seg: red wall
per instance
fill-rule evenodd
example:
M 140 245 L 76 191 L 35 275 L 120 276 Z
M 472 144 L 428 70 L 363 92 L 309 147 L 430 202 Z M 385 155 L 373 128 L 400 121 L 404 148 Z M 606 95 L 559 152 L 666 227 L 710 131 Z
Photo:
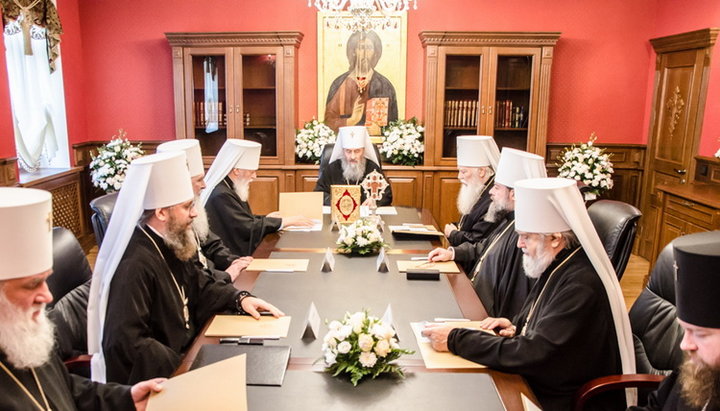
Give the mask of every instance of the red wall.
M 571 0 L 499 2 L 495 0 L 420 0 L 418 11 L 410 11 L 408 20 L 407 117 L 423 115 L 423 51 L 417 35 L 422 30 L 520 31 L 562 31 L 554 58 L 548 135 L 551 142 L 584 141 L 594 130 L 602 142 L 645 143 L 649 117 L 654 55 L 647 39 L 657 36 L 702 28 L 717 20 L 719 7 L 711 0 L 693 2 L 693 9 L 671 0 Z M 72 142 L 107 139 L 123 127 L 131 139 L 174 139 L 174 118 L 171 55 L 164 33 L 176 31 L 240 31 L 297 30 L 305 34 L 298 53 L 299 73 L 299 122 L 308 120 L 317 114 L 316 12 L 303 0 L 216 0 L 212 2 L 193 0 L 159 0 L 98 1 L 60 0 L 59 9 L 67 32 L 63 39 L 69 128 Z M 712 87 L 720 82 L 712 80 L 701 152 L 707 155 L 719 122 L 711 122 L 720 91 Z M 0 113 L 7 99 L 4 81 L 0 86 Z M 4 115 L 0 117 L 0 126 L 5 135 L 9 117 Z M 8 150 L 4 137 L 0 144 L 0 155 Z
M 720 27 L 720 4 L 715 0 L 693 0 L 692 7 L 680 1 L 663 1 L 658 9 L 656 26 L 652 37 L 658 37 L 692 31 L 709 27 Z M 707 98 L 705 108 L 702 132 L 698 154 L 705 156 L 713 156 L 720 148 L 720 45 L 716 44 L 713 51 Z M 649 105 L 647 109 L 648 114 L 653 106 Z M 654 61 L 649 62 L 654 66 Z
M 14 135 L 9 94 L 4 45 L 0 54 L 0 158 L 15 157 Z

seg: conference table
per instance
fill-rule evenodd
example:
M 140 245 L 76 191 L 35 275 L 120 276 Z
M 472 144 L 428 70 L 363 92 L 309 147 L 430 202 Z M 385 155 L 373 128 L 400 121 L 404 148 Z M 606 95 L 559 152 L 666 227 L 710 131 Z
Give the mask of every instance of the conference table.
M 383 237 L 390 247 L 387 252 L 388 272 L 378 272 L 374 256 L 361 257 L 335 254 L 335 266 L 332 272 L 322 272 L 323 257 L 328 247 L 333 251 L 339 232 L 332 229 L 329 215 L 325 215 L 322 231 L 306 232 L 284 231 L 267 235 L 252 256 L 256 258 L 289 258 L 309 260 L 308 271 L 291 273 L 267 272 L 243 272 L 234 283 L 237 288 L 247 290 L 277 306 L 292 318 L 287 338 L 276 341 L 266 341 L 265 345 L 290 345 L 291 355 L 282 386 L 246 386 L 249 410 L 322 409 L 345 410 L 369 409 L 382 410 L 446 408 L 496 410 L 523 410 L 521 393 L 538 403 L 522 377 L 485 368 L 475 369 L 426 369 L 410 326 L 411 322 L 431 321 L 436 317 L 478 320 L 488 317 L 466 274 L 440 274 L 440 281 L 408 281 L 404 273 L 398 272 L 396 260 L 425 255 L 435 247 L 446 246 L 444 237 L 397 239 L 392 236 L 388 227 L 405 223 L 436 224 L 429 211 L 405 207 L 395 207 L 396 215 L 381 215 L 385 225 Z M 416 352 L 398 359 L 406 374 L 406 379 L 387 377 L 363 381 L 356 387 L 323 371 L 324 363 L 320 361 L 323 338 L 328 329 L 325 321 L 341 320 L 346 312 L 369 310 L 370 315 L 381 317 L 390 304 L 400 346 Z M 208 322 L 190 347 L 175 375 L 182 374 L 189 369 L 201 347 L 206 344 L 219 344 L 219 338 L 204 336 Z M 319 335 L 314 339 L 303 338 L 310 303 L 315 305 L 322 321 Z

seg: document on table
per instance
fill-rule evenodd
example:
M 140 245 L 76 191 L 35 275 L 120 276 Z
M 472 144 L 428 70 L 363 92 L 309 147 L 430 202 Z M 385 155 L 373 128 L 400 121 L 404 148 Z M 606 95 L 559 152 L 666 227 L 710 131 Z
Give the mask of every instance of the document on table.
M 163 390 L 157 393 L 151 393 L 147 406 L 147 411 L 157 411 L 170 410 L 179 411 L 210 410 L 247 411 L 246 372 L 246 354 L 242 354 L 183 374 L 169 379 L 163 385 Z
M 449 352 L 441 352 L 435 351 L 432 347 L 429 339 L 421 334 L 426 323 L 420 322 L 414 322 L 410 324 L 417 341 L 418 346 L 426 368 L 431 369 L 457 369 L 486 368 L 486 366 L 467 360 Z M 443 324 L 464 328 L 479 329 L 479 322 L 475 321 L 468 322 L 465 321 L 461 322 L 448 322 Z
M 459 269 L 454 261 L 437 262 L 423 261 L 399 260 L 397 262 L 398 272 L 407 272 L 408 269 L 422 269 L 437 270 L 442 273 L 449 273 L 456 274 L 460 272 Z
M 378 207 L 376 210 L 376 214 L 379 215 L 398 215 L 397 210 L 395 207 L 389 206 L 384 206 L 382 207 Z
M 284 192 L 279 194 L 279 214 L 284 217 L 296 216 L 300 215 L 312 220 L 315 224 L 311 227 L 286 227 L 282 229 L 286 231 L 321 231 L 323 223 L 323 208 L 322 204 L 323 200 L 323 192 L 296 192 L 288 193 Z
M 274 258 L 270 259 L 262 258 L 255 258 L 246 269 L 246 271 L 255 271 L 278 272 L 304 272 L 308 270 L 309 259 L 282 259 Z
M 443 236 L 443 233 L 435 229 L 435 227 L 431 225 L 415 224 L 404 224 L 402 225 L 390 225 L 389 228 L 392 233 L 395 234 L 420 235 L 423 236 L 429 235 L 430 236 Z
M 277 318 L 270 316 L 261 316 L 259 320 L 246 315 L 216 315 L 204 335 L 207 337 L 255 337 L 278 338 L 283 338 L 287 337 L 288 332 L 291 320 L 290 316 Z
M 314 219 L 312 219 L 313 223 L 313 225 L 309 227 L 301 227 L 297 226 L 285 227 L 282 229 L 285 231 L 299 232 L 303 232 L 322 231 L 323 225 L 323 224 L 322 220 Z

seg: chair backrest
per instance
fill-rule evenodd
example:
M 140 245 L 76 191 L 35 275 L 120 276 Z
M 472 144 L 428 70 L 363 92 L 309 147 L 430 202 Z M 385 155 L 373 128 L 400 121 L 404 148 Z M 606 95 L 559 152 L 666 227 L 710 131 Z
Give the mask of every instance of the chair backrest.
M 81 246 L 71 231 L 62 227 L 53 227 L 53 274 L 48 278 L 47 282 L 54 299 L 50 307 L 72 290 L 89 280 L 92 276 L 92 271 L 88 262 L 85 254 Z
M 637 230 L 637 225 L 642 213 L 635 207 L 629 204 L 612 200 L 598 200 L 588 207 L 588 213 L 593 224 L 615 269 L 618 279 L 622 278 L 632 250 Z
M 324 170 L 330 162 L 330 158 L 335 145 L 334 143 L 330 143 L 325 145 L 322 152 L 319 166 L 318 179 L 320 179 Z M 378 145 L 373 145 L 376 155 L 380 162 L 382 163 L 382 157 L 377 146 Z M 381 171 L 382 171 L 382 164 L 378 164 Z
M 667 374 L 682 363 L 682 352 L 679 346 L 683 337 L 684 331 L 677 321 L 675 290 L 675 274 L 672 242 L 660 253 L 651 274 L 650 281 L 633 305 L 629 313 L 631 327 L 635 341 L 637 373 L 659 374 Z
M 90 207 L 94 212 L 91 218 L 92 225 L 98 247 L 101 245 L 103 239 L 109 223 L 110 218 L 114 208 L 118 193 L 110 193 L 112 194 L 107 194 L 94 199 L 90 203 Z

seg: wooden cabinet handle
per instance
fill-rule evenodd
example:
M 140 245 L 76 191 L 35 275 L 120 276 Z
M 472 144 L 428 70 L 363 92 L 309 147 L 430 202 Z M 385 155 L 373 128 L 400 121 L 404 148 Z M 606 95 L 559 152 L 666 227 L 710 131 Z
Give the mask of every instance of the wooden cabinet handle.
M 687 169 L 673 169 L 677 174 L 681 175 L 685 175 L 687 173 Z
M 485 112 L 485 107 L 483 104 L 481 107 L 481 114 L 483 114 L 484 116 Z
M 682 202 L 683 206 L 685 206 L 689 208 L 693 208 L 695 205 L 695 203 L 684 201 Z

